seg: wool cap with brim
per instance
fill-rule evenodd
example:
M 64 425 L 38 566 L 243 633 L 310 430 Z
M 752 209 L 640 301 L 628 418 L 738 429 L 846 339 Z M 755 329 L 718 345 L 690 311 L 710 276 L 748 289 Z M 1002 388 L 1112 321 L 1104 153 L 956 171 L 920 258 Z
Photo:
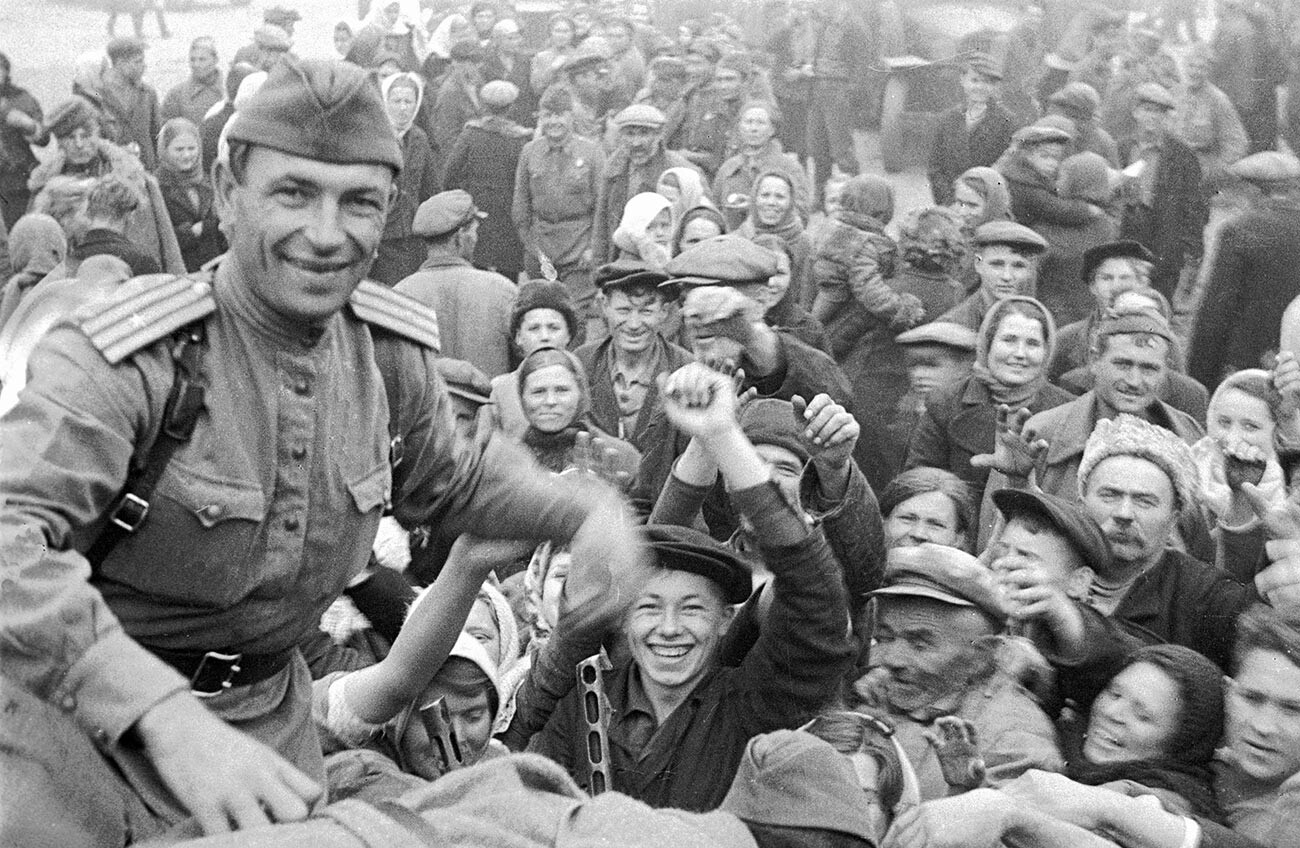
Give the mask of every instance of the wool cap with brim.
M 62 138 L 69 135 L 77 129 L 96 124 L 101 120 L 100 111 L 88 100 L 79 96 L 74 96 L 57 107 L 46 116 L 46 128 L 56 138 Z
M 1098 573 L 1108 573 L 1112 555 L 1108 542 L 1096 521 L 1078 504 L 1048 493 L 1004 488 L 994 492 L 992 496 L 994 503 L 1008 521 L 1023 515 L 1037 516 L 1057 529 L 1082 558 L 1085 565 Z
M 897 335 L 894 340 L 901 346 L 935 344 L 972 352 L 976 349 L 977 337 L 976 331 L 966 326 L 944 321 L 934 321 L 913 328 Z
M 1228 171 L 1238 178 L 1257 183 L 1287 182 L 1300 180 L 1300 159 L 1291 154 L 1278 151 L 1263 151 L 1246 157 L 1229 166 Z
M 141 38 L 133 36 L 125 36 L 112 39 L 105 48 L 106 55 L 114 62 L 145 54 L 145 43 Z
M 1003 220 L 986 222 L 975 229 L 972 239 L 972 244 L 977 247 L 991 245 L 1006 245 L 1034 254 L 1041 253 L 1047 250 L 1049 244 L 1041 235 L 1032 229 L 1016 222 Z
M 561 282 L 542 279 L 534 279 L 526 282 L 519 287 L 513 307 L 510 328 L 511 339 L 515 336 L 525 316 L 531 311 L 538 309 L 548 309 L 559 313 L 565 321 L 571 338 L 576 335 L 577 329 L 576 314 L 567 288 Z
M 1012 141 L 1016 146 L 1025 147 L 1046 143 L 1068 144 L 1073 138 L 1071 133 L 1060 127 L 1042 123 L 1037 123 L 1022 127 L 1013 133 Z
M 1149 82 L 1139 85 L 1134 91 L 1134 100 L 1137 105 L 1146 104 L 1154 105 L 1168 111 L 1173 110 L 1176 105 L 1174 99 L 1169 90 L 1157 83 Z
M 846 833 L 875 846 L 876 836 L 869 808 L 852 762 L 829 743 L 806 731 L 785 729 L 753 737 L 747 744 L 735 777 L 719 809 L 751 824 Z
M 399 172 L 403 163 L 402 151 L 378 90 L 362 68 L 347 62 L 287 59 L 274 67 L 258 92 L 228 125 L 228 142 L 263 146 L 288 154 L 333 164 L 384 164 Z
M 1093 86 L 1083 82 L 1076 81 L 1068 83 L 1049 96 L 1049 103 L 1072 110 L 1084 116 L 1093 116 L 1100 107 L 1101 101 L 1099 94 Z
M 1100 463 L 1115 456 L 1131 456 L 1147 460 L 1161 469 L 1169 479 L 1181 510 L 1197 505 L 1200 488 L 1196 464 L 1191 448 L 1178 436 L 1169 430 L 1124 412 L 1113 419 L 1099 421 L 1086 441 L 1077 476 L 1079 497 L 1084 497 L 1092 474 Z
M 778 259 L 775 253 L 744 238 L 733 234 L 726 234 L 707 239 L 692 246 L 672 259 L 665 268 L 672 284 L 688 286 L 766 284 L 779 270 Z
M 774 445 L 788 450 L 804 464 L 811 458 L 808 449 L 800 437 L 801 428 L 796 420 L 793 404 L 789 401 L 772 398 L 761 398 L 750 401 L 741 409 L 739 422 L 746 437 L 755 445 Z
M 1119 240 L 1098 245 L 1089 249 L 1084 252 L 1081 273 L 1082 280 L 1088 283 L 1099 266 L 1108 259 L 1117 258 L 1130 258 L 1153 264 L 1156 257 L 1147 247 L 1135 240 Z
M 878 597 L 916 597 L 939 601 L 954 606 L 976 608 L 1000 623 L 1008 617 L 1005 602 L 996 585 L 991 571 L 974 556 L 952 547 L 930 543 L 924 543 L 915 546 L 894 548 L 888 552 L 883 587 L 869 594 Z
M 629 127 L 647 127 L 655 129 L 659 129 L 663 127 L 667 119 L 664 113 L 657 108 L 648 104 L 634 104 L 626 107 L 615 115 L 613 119 L 613 125 L 618 128 Z
M 601 292 L 641 286 L 657 287 L 662 286 L 668 281 L 668 275 L 650 268 L 643 262 L 625 258 L 600 266 L 595 272 L 594 283 Z
M 462 189 L 454 189 L 436 194 L 422 203 L 416 212 L 412 225 L 412 233 L 424 237 L 437 237 L 456 230 L 474 218 L 482 219 L 487 217 L 487 213 L 480 211 L 476 206 L 471 195 Z
M 710 580 L 720 587 L 726 602 L 733 605 L 745 602 L 752 592 L 753 585 L 750 571 L 735 553 L 706 534 L 689 527 L 663 524 L 650 524 L 645 526 L 645 535 L 661 567 L 697 574 Z

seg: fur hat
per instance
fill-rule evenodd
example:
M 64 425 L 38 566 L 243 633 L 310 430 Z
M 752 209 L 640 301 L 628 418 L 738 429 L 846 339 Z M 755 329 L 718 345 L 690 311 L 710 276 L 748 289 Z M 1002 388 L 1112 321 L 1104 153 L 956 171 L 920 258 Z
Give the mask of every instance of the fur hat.
M 1196 503 L 1199 489 L 1195 462 L 1189 446 L 1174 433 L 1130 414 L 1120 414 L 1115 419 L 1099 421 L 1086 443 L 1078 471 L 1079 496 L 1085 495 L 1091 474 L 1102 460 L 1117 456 L 1132 456 L 1147 460 L 1161 468 L 1169 478 L 1175 495 L 1177 509 L 1181 511 Z

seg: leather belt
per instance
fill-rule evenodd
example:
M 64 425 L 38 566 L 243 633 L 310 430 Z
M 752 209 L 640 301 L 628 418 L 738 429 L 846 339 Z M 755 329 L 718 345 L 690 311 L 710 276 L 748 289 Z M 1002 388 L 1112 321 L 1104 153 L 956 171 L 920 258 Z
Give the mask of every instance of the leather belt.
M 270 678 L 285 668 L 291 660 L 294 649 L 262 654 L 221 651 L 182 651 L 153 648 L 147 649 L 189 679 L 192 693 L 199 698 L 210 698 L 234 687 L 251 685 Z

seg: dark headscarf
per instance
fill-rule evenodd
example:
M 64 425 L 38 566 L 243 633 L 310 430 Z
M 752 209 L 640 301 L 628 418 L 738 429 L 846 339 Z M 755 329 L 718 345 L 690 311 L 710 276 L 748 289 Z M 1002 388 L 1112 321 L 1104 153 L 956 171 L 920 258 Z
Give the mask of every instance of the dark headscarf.
M 1211 762 L 1224 730 L 1223 674 L 1213 662 L 1190 648 L 1172 644 L 1145 646 L 1129 655 L 1116 674 L 1138 663 L 1148 663 L 1158 668 L 1174 681 L 1179 691 L 1180 708 L 1177 726 L 1166 746 L 1165 755 L 1157 759 L 1107 764 L 1091 764 L 1081 756 L 1082 739 L 1070 740 L 1078 749 L 1070 752 L 1066 773 L 1070 778 L 1086 785 L 1097 785 L 1117 781 L 1131 781 L 1150 788 L 1175 793 L 1188 803 L 1193 813 L 1217 821 L 1222 821 L 1222 814 L 1211 788 Z
M 973 378 L 987 386 L 996 404 L 1005 404 L 1014 409 L 1026 406 L 1048 384 L 1047 373 L 1054 349 L 1056 337 L 1056 328 L 1049 310 L 1036 299 L 1025 296 L 1012 296 L 997 301 L 984 316 L 977 337 L 976 361 L 973 367 Z M 1000 323 L 1008 314 L 1019 314 L 1023 309 L 1033 312 L 1043 328 L 1045 348 L 1043 361 L 1038 374 L 1033 381 L 1020 386 L 1008 386 L 1001 383 L 991 372 L 988 366 L 989 350 Z

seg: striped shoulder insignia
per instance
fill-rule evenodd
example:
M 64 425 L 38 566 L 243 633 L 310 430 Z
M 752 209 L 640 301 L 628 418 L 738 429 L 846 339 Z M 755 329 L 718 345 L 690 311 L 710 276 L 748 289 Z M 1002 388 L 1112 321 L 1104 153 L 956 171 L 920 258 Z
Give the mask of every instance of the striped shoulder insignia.
M 442 352 L 436 312 L 432 308 L 413 298 L 374 281 L 363 280 L 352 293 L 348 303 L 354 315 L 362 321 L 380 327 L 431 349 L 436 353 Z
M 183 327 L 216 311 L 216 303 L 209 279 L 166 274 L 139 276 L 126 282 L 108 299 L 94 302 L 76 316 L 81 328 L 109 363 L 114 364 Z

